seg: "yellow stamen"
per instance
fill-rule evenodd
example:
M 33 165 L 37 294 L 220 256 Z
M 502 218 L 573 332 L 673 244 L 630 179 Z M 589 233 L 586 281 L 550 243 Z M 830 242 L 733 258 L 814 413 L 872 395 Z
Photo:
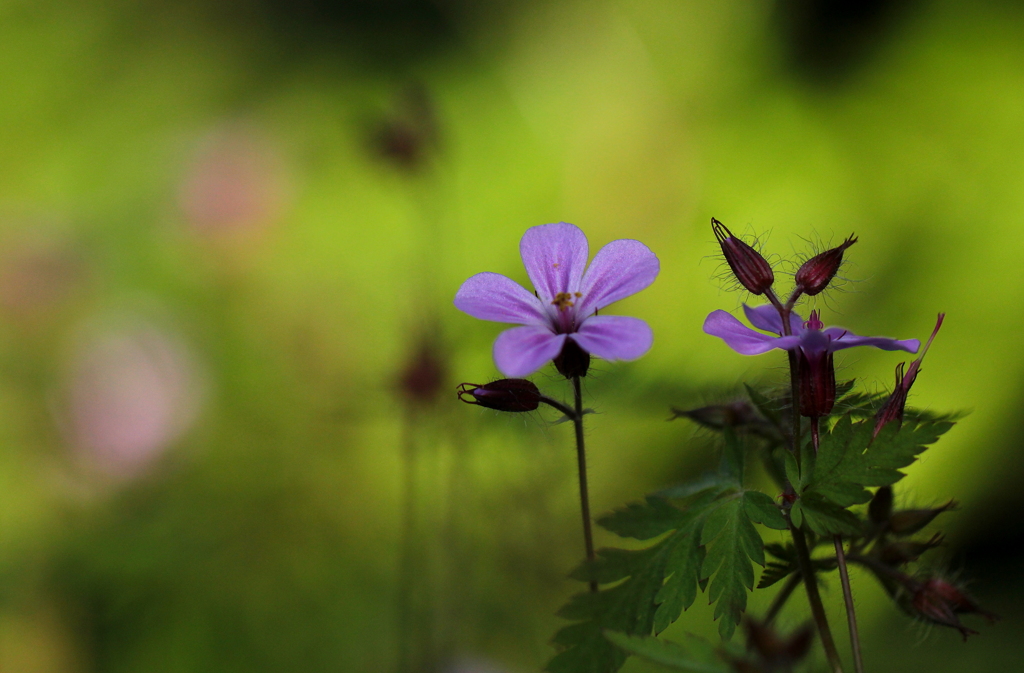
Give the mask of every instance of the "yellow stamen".
M 570 307 L 574 306 L 574 302 L 572 300 L 573 295 L 566 292 L 562 292 L 557 294 L 551 304 L 557 306 L 560 311 L 566 310 Z M 580 294 L 576 292 L 576 297 L 580 296 Z

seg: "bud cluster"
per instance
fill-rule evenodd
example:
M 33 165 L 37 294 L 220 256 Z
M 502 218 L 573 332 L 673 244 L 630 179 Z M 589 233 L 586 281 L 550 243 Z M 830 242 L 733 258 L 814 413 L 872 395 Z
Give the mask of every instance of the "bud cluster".
M 712 218 L 712 229 L 724 257 L 734 276 L 745 289 L 755 295 L 767 294 L 771 297 L 771 291 L 775 278 L 771 265 L 756 249 L 738 238 L 719 220 Z M 858 238 L 852 235 L 840 245 L 813 256 L 801 265 L 795 275 L 795 289 L 790 300 L 790 305 L 801 295 L 814 296 L 825 290 L 836 276 L 842 264 L 845 250 L 857 242 Z

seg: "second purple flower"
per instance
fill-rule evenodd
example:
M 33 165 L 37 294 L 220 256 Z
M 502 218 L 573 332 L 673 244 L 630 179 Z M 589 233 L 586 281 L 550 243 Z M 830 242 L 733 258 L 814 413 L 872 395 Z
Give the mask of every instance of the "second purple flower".
M 583 232 L 574 225 L 565 222 L 531 227 L 519 243 L 522 260 L 535 290 L 533 294 L 504 275 L 488 272 L 476 274 L 463 283 L 455 297 L 455 307 L 478 319 L 522 325 L 505 331 L 495 341 L 493 353 L 496 365 L 506 376 L 518 378 L 531 374 L 550 360 L 558 360 L 559 370 L 568 375 L 584 376 L 587 366 L 566 368 L 563 362 L 593 355 L 609 360 L 631 360 L 643 356 L 653 344 L 653 332 L 644 321 L 633 317 L 597 315 L 600 310 L 649 286 L 660 271 L 659 259 L 640 241 L 625 239 L 613 241 L 599 250 L 588 269 L 588 242 Z

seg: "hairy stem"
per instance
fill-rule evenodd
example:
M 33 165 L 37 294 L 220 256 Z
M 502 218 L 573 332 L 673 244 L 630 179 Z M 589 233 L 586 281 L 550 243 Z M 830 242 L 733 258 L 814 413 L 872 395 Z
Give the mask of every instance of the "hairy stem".
M 787 520 L 794 543 L 800 575 L 804 582 L 813 617 L 827 658 L 834 673 L 842 673 L 841 661 L 833 639 L 818 589 L 817 582 L 805 536 L 802 530 L 794 526 L 787 513 Z M 799 405 L 799 361 L 794 350 L 788 351 L 791 377 L 791 407 L 793 426 L 791 447 L 799 467 L 800 463 L 801 425 Z M 779 314 L 781 319 L 784 335 L 792 335 L 790 317 L 794 303 L 799 296 L 799 291 L 794 292 L 786 304 L 782 305 L 775 294 L 769 290 L 766 295 Z
M 765 615 L 764 620 L 764 625 L 770 625 L 781 610 L 793 592 L 801 581 L 801 573 L 797 572 L 789 577 L 786 582 L 774 598 Z
M 835 535 L 833 539 L 837 558 L 846 609 L 847 618 L 856 673 L 863 673 L 863 667 L 859 637 L 850 582 L 841 535 Z
M 816 577 L 811 562 L 809 551 L 804 533 L 789 521 L 789 526 L 794 542 L 798 564 L 805 586 L 813 617 L 817 627 L 827 659 L 834 673 L 843 673 L 841 661 L 833 639 L 818 589 Z
M 592 562 L 595 558 L 589 502 L 584 436 L 582 395 L 580 377 L 572 377 L 574 392 L 574 402 L 575 413 L 573 417 L 575 431 L 579 479 L 581 508 L 586 555 L 587 560 Z M 592 579 L 589 583 L 590 592 L 598 592 L 598 586 L 597 581 Z

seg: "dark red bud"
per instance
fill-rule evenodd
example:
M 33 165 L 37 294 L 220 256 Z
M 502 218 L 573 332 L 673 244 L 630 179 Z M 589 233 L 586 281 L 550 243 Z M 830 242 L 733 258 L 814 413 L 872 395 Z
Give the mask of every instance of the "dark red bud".
M 871 522 L 877 525 L 887 523 L 893 511 L 893 490 L 891 486 L 883 486 L 878 489 L 870 502 L 868 512 Z
M 582 377 L 586 376 L 590 364 L 591 358 L 590 354 L 584 350 L 572 339 L 568 337 L 565 341 L 561 352 L 553 361 L 557 371 L 567 378 Z
M 896 380 L 893 392 L 876 414 L 876 422 L 872 437 L 872 442 L 889 422 L 895 421 L 901 427 L 903 420 L 908 393 L 915 381 L 925 354 L 930 347 L 943 322 L 945 314 L 940 313 L 933 331 L 919 357 L 913 361 L 904 374 L 904 362 L 896 367 Z
M 931 622 L 955 628 L 960 631 L 964 638 L 977 632 L 962 625 L 957 615 L 965 613 L 973 613 L 981 615 L 991 622 L 999 618 L 995 615 L 982 609 L 959 588 L 948 582 L 939 578 L 931 578 L 921 584 L 913 596 L 911 603 L 914 612 L 919 616 Z
M 842 263 L 844 251 L 859 240 L 852 235 L 840 245 L 819 254 L 806 261 L 798 270 L 795 276 L 796 288 L 803 294 L 810 296 L 816 295 L 824 290 L 836 275 Z
M 747 650 L 755 655 L 760 666 L 751 670 L 788 670 L 807 655 L 813 640 L 814 631 L 812 625 L 806 625 L 785 637 L 768 625 L 753 619 L 746 619 L 744 624 L 747 635 Z
M 712 405 L 688 410 L 671 407 L 673 415 L 670 420 L 678 418 L 687 418 L 705 427 L 715 430 L 723 430 L 726 426 L 741 432 L 751 433 L 769 439 L 777 440 L 781 439 L 778 429 L 771 423 L 759 415 L 753 406 L 745 400 L 738 400 L 727 404 Z
M 901 536 L 911 535 L 920 531 L 940 514 L 956 507 L 956 501 L 952 500 L 935 509 L 925 509 L 903 510 L 894 512 L 889 519 L 889 529 L 894 535 Z
M 813 418 L 820 418 L 826 416 L 831 412 L 835 402 L 836 394 L 836 385 L 833 356 L 831 352 L 822 352 L 813 354 L 809 357 L 801 350 L 799 351 L 800 361 L 799 375 L 800 381 L 800 411 L 801 415 Z
M 774 277 L 771 267 L 761 254 L 752 247 L 736 237 L 717 219 L 712 218 L 712 228 L 726 261 L 736 278 L 747 290 L 756 295 L 761 295 L 773 285 Z
M 537 410 L 541 399 L 541 395 L 537 387 L 530 381 L 523 379 L 502 379 L 483 385 L 465 383 L 458 385 L 458 396 L 461 401 L 505 412 L 525 412 Z
M 427 405 L 436 400 L 443 387 L 448 374 L 447 357 L 443 350 L 439 347 L 433 338 L 423 338 L 400 374 L 398 386 L 403 395 L 412 403 Z
M 916 561 L 921 555 L 930 550 L 941 545 L 943 541 L 942 533 L 936 533 L 929 541 L 922 542 L 907 540 L 888 543 L 880 550 L 880 558 L 883 563 L 892 566 L 897 566 Z

